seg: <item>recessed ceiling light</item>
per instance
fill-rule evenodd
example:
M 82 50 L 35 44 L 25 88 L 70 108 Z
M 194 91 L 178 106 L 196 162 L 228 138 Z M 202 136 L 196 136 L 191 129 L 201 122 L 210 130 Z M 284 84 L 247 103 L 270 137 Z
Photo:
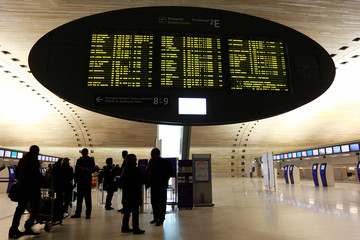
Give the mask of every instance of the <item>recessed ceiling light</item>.
M 350 47 L 346 46 L 341 46 L 343 47 L 339 48 L 339 50 L 345 50 Z

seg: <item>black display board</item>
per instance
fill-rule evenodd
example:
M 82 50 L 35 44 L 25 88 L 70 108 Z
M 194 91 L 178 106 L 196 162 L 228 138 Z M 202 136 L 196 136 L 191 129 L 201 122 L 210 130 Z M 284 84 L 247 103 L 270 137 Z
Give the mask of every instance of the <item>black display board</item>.
M 187 7 L 147 7 L 112 11 L 85 17 L 63 25 L 48 33 L 35 44 L 30 53 L 29 64 L 34 75 L 43 85 L 63 99 L 88 109 L 105 114 L 121 118 L 146 122 L 189 125 L 207 125 L 233 123 L 258 119 L 273 116 L 291 110 L 309 102 L 321 95 L 332 83 L 335 73 L 335 67 L 328 53 L 318 44 L 306 36 L 288 27 L 260 18 L 233 12 L 211 9 Z M 180 98 L 184 99 L 191 98 L 200 99 L 204 109 L 199 111 L 185 111 L 197 104 L 197 100 L 180 111 Z

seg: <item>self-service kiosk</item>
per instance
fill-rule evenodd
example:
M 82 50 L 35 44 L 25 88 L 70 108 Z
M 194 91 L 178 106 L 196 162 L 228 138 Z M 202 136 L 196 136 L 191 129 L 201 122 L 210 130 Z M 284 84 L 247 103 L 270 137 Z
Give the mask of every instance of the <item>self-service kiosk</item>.
M 322 186 L 322 183 L 320 177 L 320 168 L 318 163 L 314 163 L 312 167 L 312 173 L 313 179 L 315 186 Z
M 6 168 L 0 171 L 0 193 L 8 193 L 11 186 L 14 184 L 15 180 L 15 171 L 16 167 L 14 166 L 8 166 L 6 171 Z
M 290 165 L 289 170 L 289 175 L 291 184 L 296 184 L 300 183 L 300 177 L 299 168 L 293 165 Z
M 289 166 L 287 165 L 285 165 L 284 168 L 284 176 L 286 184 L 289 184 L 288 170 Z
M 6 193 L 7 192 L 8 194 L 11 187 L 15 182 L 15 175 L 16 167 L 14 166 L 8 166 L 9 176 L 9 181 L 7 189 Z
M 358 162 L 357 167 L 357 173 L 358 179 L 360 182 L 360 162 Z
M 321 163 L 320 168 L 320 173 L 322 185 L 325 187 L 333 187 L 334 185 L 334 174 L 333 167 L 330 165 L 326 163 Z

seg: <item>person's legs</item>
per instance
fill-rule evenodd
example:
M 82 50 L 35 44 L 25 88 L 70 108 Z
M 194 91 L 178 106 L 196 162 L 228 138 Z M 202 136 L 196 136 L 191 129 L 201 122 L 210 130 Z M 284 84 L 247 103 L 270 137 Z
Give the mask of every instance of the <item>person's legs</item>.
M 129 220 L 131 212 L 131 208 L 127 206 L 124 206 L 123 209 L 123 213 L 124 213 L 123 217 L 122 226 L 122 232 L 130 232 L 133 230 L 129 228 Z
M 158 201 L 159 212 L 158 213 L 159 215 L 158 219 L 158 223 L 159 221 L 161 225 L 165 219 L 166 210 L 167 196 L 167 188 L 162 187 L 161 189 L 160 187 L 158 194 L 159 194 Z
M 72 195 L 72 190 L 70 189 L 68 189 L 64 191 L 63 200 L 63 213 L 67 213 L 68 211 L 69 206 L 71 201 Z
M 134 231 L 139 229 L 139 207 L 134 206 L 133 208 L 132 206 L 132 226 Z
M 33 234 L 31 228 L 34 224 L 36 218 L 39 212 L 41 204 L 41 199 L 38 197 L 34 197 L 29 200 L 30 205 L 31 206 L 27 209 L 30 214 L 30 215 L 29 219 L 25 222 L 25 227 L 26 231 L 25 232 L 29 234 Z
M 140 229 L 139 226 L 139 206 L 133 206 L 132 211 L 132 220 L 133 234 L 141 234 L 145 232 L 145 231 Z
M 18 229 L 20 222 L 22 214 L 24 213 L 27 200 L 22 200 L 18 202 L 18 206 L 17 206 L 13 217 L 12 224 L 9 230 L 9 238 L 17 238 L 21 236 L 22 234 Z
M 84 194 L 85 199 L 86 211 L 86 218 L 90 218 L 92 210 L 91 192 L 91 186 L 88 188 L 87 188 Z
M 151 201 L 153 213 L 154 219 L 149 223 L 156 223 L 158 221 L 159 217 L 158 196 L 159 196 L 157 188 L 152 186 L 151 189 Z
M 113 209 L 112 206 L 112 200 L 114 192 L 113 190 L 108 190 L 107 193 L 106 200 L 105 209 L 109 210 Z
M 80 217 L 81 216 L 82 208 L 82 204 L 84 196 L 84 190 L 78 187 L 77 190 L 77 203 L 76 208 L 75 215 L 72 216 L 72 218 Z

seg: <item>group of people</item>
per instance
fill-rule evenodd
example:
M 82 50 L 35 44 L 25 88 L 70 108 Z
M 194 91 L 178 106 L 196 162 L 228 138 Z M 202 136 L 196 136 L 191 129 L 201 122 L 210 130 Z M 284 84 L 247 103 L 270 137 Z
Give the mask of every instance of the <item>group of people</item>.
M 168 180 L 173 174 L 173 167 L 171 163 L 160 157 L 160 151 L 157 147 L 151 150 L 151 158 L 146 169 L 145 176 L 137 166 L 137 159 L 136 155 L 123 151 L 122 154 L 124 160 L 121 166 L 118 180 L 116 182 L 114 179 L 116 175 L 111 158 L 107 159 L 103 172 L 104 182 L 104 189 L 107 193 L 105 208 L 107 210 L 112 210 L 111 201 L 114 191 L 121 187 L 123 193 L 122 198 L 123 209 L 118 210 L 124 213 L 122 227 L 122 232 L 132 232 L 135 234 L 140 234 L 146 231 L 139 229 L 139 208 L 142 204 L 142 187 L 145 183 L 146 189 L 151 188 L 151 201 L 154 218 L 150 223 L 160 227 L 165 220 Z M 132 213 L 132 225 L 133 229 L 129 229 L 129 218 Z
M 106 159 L 106 165 L 103 170 L 104 176 L 104 188 L 107 192 L 105 210 L 112 210 L 111 202 L 114 192 L 118 188 L 122 188 L 122 201 L 123 209 L 119 210 L 123 213 L 122 232 L 131 232 L 134 234 L 141 234 L 146 231 L 140 229 L 139 224 L 139 208 L 142 204 L 142 187 L 145 183 L 146 189 L 150 188 L 151 192 L 151 201 L 154 219 L 149 223 L 159 226 L 163 225 L 165 218 L 168 181 L 173 174 L 173 167 L 170 162 L 160 157 L 160 151 L 157 147 L 151 150 L 151 157 L 146 168 L 145 177 L 141 170 L 137 167 L 137 158 L 135 154 L 128 154 L 126 150 L 122 153 L 124 160 L 122 165 L 117 172 L 114 168 L 112 158 Z M 11 226 L 9 230 L 9 238 L 18 238 L 24 235 L 38 235 L 31 230 L 41 206 L 40 189 L 44 180 L 39 170 L 40 166 L 40 162 L 38 161 L 39 147 L 34 144 L 19 162 L 16 169 L 16 179 L 24 188 L 24 193 L 16 208 Z M 67 212 L 68 207 L 71 200 L 71 192 L 73 187 L 77 186 L 77 201 L 75 213 L 71 218 L 81 218 L 82 206 L 84 199 L 86 208 L 85 213 L 86 219 L 90 219 L 92 210 L 91 194 L 92 184 L 92 174 L 95 170 L 95 163 L 93 158 L 88 156 L 88 149 L 84 148 L 81 152 L 82 156 L 77 160 L 74 174 L 72 168 L 69 163 L 69 159 L 65 158 L 51 169 L 54 175 L 54 190 L 57 196 L 61 198 L 62 203 L 63 212 Z M 26 208 L 30 214 L 29 218 L 25 223 L 25 233 L 18 230 L 21 217 Z M 132 215 L 132 230 L 129 226 L 130 215 Z M 75 186 L 71 186 L 72 179 L 74 179 Z M 115 181 L 117 174 L 118 176 L 117 181 Z
M 32 145 L 30 149 L 19 162 L 16 168 L 15 176 L 16 178 L 16 183 L 20 189 L 21 195 L 13 217 L 12 224 L 9 230 L 9 238 L 18 238 L 24 235 L 38 235 L 39 233 L 34 232 L 32 228 L 39 212 L 44 207 L 41 201 L 41 188 L 50 186 L 52 190 L 51 193 L 53 197 L 56 197 L 60 209 L 58 211 L 62 219 L 63 213 L 67 213 L 71 201 L 73 186 L 72 182 L 74 176 L 73 169 L 70 165 L 70 159 L 68 158 L 59 159 L 48 171 L 48 175 L 44 177 L 40 171 L 40 162 L 38 161 L 38 157 L 40 149 L 37 145 Z M 20 223 L 21 217 L 26 209 L 30 214 L 30 218 L 25 222 L 25 231 L 21 232 L 18 228 Z

